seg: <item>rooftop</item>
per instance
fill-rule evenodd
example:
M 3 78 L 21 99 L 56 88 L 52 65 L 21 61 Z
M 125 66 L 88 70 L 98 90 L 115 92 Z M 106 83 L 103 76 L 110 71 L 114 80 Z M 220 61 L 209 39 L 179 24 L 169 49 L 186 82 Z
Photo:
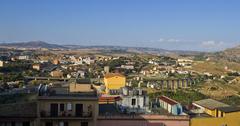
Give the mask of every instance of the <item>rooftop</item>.
M 91 84 L 91 80 L 89 79 L 76 79 L 76 83 L 79 84 Z
M 18 103 L 8 104 L 4 104 L 0 105 L 0 118 L 9 117 L 20 117 L 27 118 L 36 117 L 37 113 L 37 103 L 35 102 L 28 102 L 26 103 Z
M 230 106 L 226 104 L 212 99 L 205 99 L 197 101 L 196 101 L 193 103 L 198 105 L 212 110 L 220 107 L 226 107 Z
M 117 76 L 124 77 L 125 77 L 125 76 L 119 73 L 108 73 L 106 74 L 105 74 L 104 78 L 109 78 Z
M 171 105 L 180 104 L 178 102 L 165 96 L 160 96 L 160 98 L 159 99 L 165 102 L 166 102 Z
M 219 107 L 218 110 L 219 110 L 226 113 L 235 112 L 236 112 L 240 111 L 240 107 L 234 107 L 231 106 L 227 107 Z
M 40 90 L 40 92 L 38 98 L 39 99 L 70 99 L 74 100 L 74 99 L 91 100 L 98 100 L 98 96 L 96 91 L 94 90 L 91 92 L 70 92 L 68 87 L 52 87 L 48 88 L 45 92 L 45 90 Z

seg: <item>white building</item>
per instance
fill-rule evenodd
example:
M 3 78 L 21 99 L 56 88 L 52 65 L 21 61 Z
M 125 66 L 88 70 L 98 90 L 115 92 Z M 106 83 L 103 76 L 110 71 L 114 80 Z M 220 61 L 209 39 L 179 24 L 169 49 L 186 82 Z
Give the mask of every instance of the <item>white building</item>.
M 122 100 L 118 101 L 117 100 L 117 104 L 120 110 L 123 112 L 125 111 L 125 112 L 129 113 L 133 112 L 138 113 L 145 113 L 149 108 L 149 97 L 147 96 L 147 92 L 142 90 L 143 89 L 138 88 L 133 89 L 129 87 L 124 87 L 123 89 L 122 87 L 121 96 Z
M 4 61 L 0 61 L 0 67 L 3 67 L 4 65 Z
M 21 60 L 29 60 L 30 58 L 30 57 L 26 55 L 21 55 L 23 56 L 18 56 L 18 59 Z

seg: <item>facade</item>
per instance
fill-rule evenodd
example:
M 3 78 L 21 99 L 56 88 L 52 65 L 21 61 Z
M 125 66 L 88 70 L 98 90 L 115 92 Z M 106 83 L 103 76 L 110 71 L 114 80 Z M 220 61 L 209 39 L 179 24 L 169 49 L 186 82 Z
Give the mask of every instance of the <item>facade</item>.
M 124 75 L 117 73 L 107 73 L 109 74 L 105 74 L 104 79 L 104 83 L 106 88 L 105 92 L 108 94 L 111 92 L 119 91 L 121 87 L 125 87 L 126 83 L 126 77 Z
M 216 117 L 218 116 L 217 109 L 217 108 L 222 107 L 228 107 L 229 105 L 223 103 L 212 99 L 205 99 L 197 101 L 196 101 L 192 104 L 200 110 L 198 111 L 201 111 L 211 116 Z
M 43 87 L 44 91 L 40 91 L 38 98 L 38 117 L 38 126 L 91 126 L 96 126 L 98 113 L 98 99 L 97 95 L 95 91 L 91 92 L 84 93 L 84 92 L 73 93 L 68 91 L 68 89 L 62 88 L 58 89 L 54 89 L 44 90 L 47 88 Z
M 4 61 L 1 61 L 0 59 L 0 67 L 3 67 L 4 65 Z
M 107 75 L 108 74 L 110 69 L 109 66 L 104 66 L 104 71 Z
M 32 68 L 39 71 L 41 69 L 41 65 L 39 64 L 33 64 Z
M 149 97 L 147 96 L 147 92 L 139 88 L 135 89 L 129 87 L 125 87 L 121 89 L 121 96 L 120 94 L 121 100 L 117 101 L 118 108 L 119 108 L 121 112 L 132 113 L 146 113 L 149 109 Z
M 35 102 L 31 102 L 27 103 L 20 103 L 6 104 L 0 105 L 0 126 L 37 126 L 37 103 Z
M 63 77 L 63 72 L 59 70 L 54 70 L 56 71 L 53 71 L 49 74 L 53 77 Z
M 69 86 L 69 91 L 72 92 L 77 92 L 75 93 L 80 92 L 90 92 L 94 91 L 93 85 L 90 83 L 90 80 L 85 79 L 83 80 L 76 80 L 76 82 L 70 83 Z
M 18 59 L 21 60 L 29 60 L 31 58 L 27 55 L 21 55 L 23 56 L 18 56 Z
M 179 115 L 183 114 L 183 112 L 181 104 L 178 102 L 165 96 L 161 96 L 159 99 L 160 107 L 164 108 L 166 110 L 170 113 L 174 115 Z
M 55 61 L 54 59 L 52 63 L 56 65 L 58 65 L 60 63 L 58 59 L 55 59 Z
M 190 126 L 189 120 L 191 119 L 187 116 L 175 116 L 157 115 L 138 115 L 136 116 L 109 116 L 111 117 L 103 116 L 99 116 L 97 126 Z
M 227 106 L 229 107 L 220 107 L 215 110 L 217 113 L 217 117 L 212 116 L 208 117 L 195 117 L 191 119 L 191 126 L 202 126 L 204 123 L 204 126 L 239 126 L 240 124 L 240 108 L 238 107 L 233 107 Z

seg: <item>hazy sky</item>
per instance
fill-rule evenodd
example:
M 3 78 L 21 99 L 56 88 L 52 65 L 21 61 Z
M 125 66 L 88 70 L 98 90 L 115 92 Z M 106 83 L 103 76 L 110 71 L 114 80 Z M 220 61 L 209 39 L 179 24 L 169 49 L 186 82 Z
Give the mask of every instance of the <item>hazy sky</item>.
M 0 42 L 14 42 L 40 40 L 51 43 L 66 44 L 93 45 L 115 45 L 128 46 L 151 47 L 168 49 L 189 50 L 197 50 L 212 51 L 219 50 L 240 44 L 240 0 L 0 0 Z

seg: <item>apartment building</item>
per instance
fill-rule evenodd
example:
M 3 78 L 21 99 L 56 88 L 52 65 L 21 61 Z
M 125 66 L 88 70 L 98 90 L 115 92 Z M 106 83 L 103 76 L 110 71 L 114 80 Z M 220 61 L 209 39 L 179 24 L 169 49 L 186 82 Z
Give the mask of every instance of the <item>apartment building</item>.
M 69 92 L 69 88 L 62 88 L 62 87 L 46 90 L 45 86 L 41 89 L 46 91 L 40 91 L 38 98 L 38 117 L 39 126 L 92 126 L 96 126 L 97 119 L 98 113 L 98 99 L 97 95 L 95 91 L 89 92 L 79 92 L 75 93 L 73 92 Z

